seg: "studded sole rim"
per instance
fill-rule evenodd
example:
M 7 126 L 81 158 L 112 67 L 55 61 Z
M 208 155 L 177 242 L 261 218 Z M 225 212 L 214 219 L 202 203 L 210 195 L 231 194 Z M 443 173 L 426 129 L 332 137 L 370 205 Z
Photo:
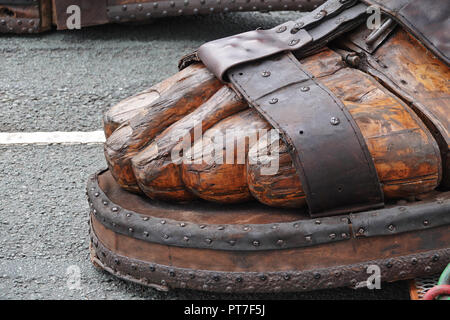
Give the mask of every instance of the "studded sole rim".
M 359 287 L 364 286 L 369 276 L 368 269 L 369 265 L 377 265 L 380 269 L 381 281 L 395 281 L 430 275 L 440 271 L 450 262 L 450 248 L 448 244 L 448 226 L 419 230 L 413 233 L 393 234 L 389 236 L 324 243 L 314 246 L 288 249 L 289 256 L 284 254 L 285 249 L 260 250 L 256 247 L 253 251 L 245 250 L 233 251 L 210 247 L 205 249 L 179 246 L 163 242 L 140 239 L 136 228 L 131 232 L 121 232 L 111 221 L 112 217 L 119 216 L 124 219 L 123 224 L 129 227 L 133 221 L 131 217 L 140 215 L 140 209 L 128 216 L 128 211 L 120 206 L 121 201 L 131 202 L 130 195 L 124 193 L 122 198 L 114 198 L 110 192 L 126 192 L 106 187 L 104 193 L 100 186 L 107 178 L 101 176 L 106 170 L 92 176 L 88 184 L 88 200 L 91 208 L 90 219 L 91 259 L 95 265 L 122 279 L 161 290 L 167 290 L 171 288 L 184 288 L 214 292 L 259 293 L 307 291 L 319 289 L 347 286 Z M 168 222 L 161 224 L 158 219 L 147 212 L 144 216 L 150 217 L 145 221 L 151 228 L 154 221 L 158 227 L 167 226 Z M 355 246 L 368 246 L 369 250 L 363 249 L 356 260 L 351 253 Z M 185 230 L 192 221 L 187 221 L 185 226 L 178 220 L 176 229 Z M 167 229 L 150 229 L 156 234 L 166 234 Z M 332 263 L 326 261 L 324 254 L 333 256 Z M 152 213 L 158 209 L 153 204 L 149 204 Z M 396 250 L 390 250 L 392 243 L 397 243 Z M 383 250 L 388 250 L 393 253 L 387 256 Z M 170 259 L 165 258 L 170 250 Z M 405 247 L 399 244 L 411 243 Z M 99 214 L 103 211 L 109 215 Z M 280 268 L 279 260 L 283 260 Z M 199 229 L 199 234 L 205 230 Z
M 198 203 L 194 207 L 172 206 L 151 201 L 145 204 L 148 213 L 144 213 L 139 209 L 126 209 L 110 197 L 109 193 L 123 193 L 130 203 L 134 195 L 122 190 L 113 179 L 108 170 L 101 170 L 89 178 L 87 185 L 87 196 L 93 215 L 107 228 L 118 234 L 129 236 L 146 242 L 179 247 L 248 252 L 297 248 L 344 242 L 372 237 L 400 235 L 409 232 L 420 232 L 436 228 L 446 228 L 447 233 L 450 229 L 450 192 L 443 193 L 435 199 L 383 209 L 317 219 L 303 219 L 292 221 L 277 220 L 269 223 L 248 223 L 242 224 L 234 223 L 208 223 L 203 220 L 195 222 L 186 220 L 172 219 L 172 213 L 186 211 L 197 212 L 207 204 Z M 105 181 L 112 180 L 115 190 L 103 191 L 100 185 L 100 179 Z M 243 212 L 247 216 L 253 214 L 260 214 L 264 211 L 260 209 L 252 211 L 244 210 L 234 207 L 235 212 Z M 223 214 L 214 208 L 207 207 L 208 216 Z M 273 210 L 269 209 L 263 214 L 275 216 Z M 435 248 L 433 244 L 422 250 L 423 251 Z M 449 241 L 447 236 L 443 241 Z
M 91 259 L 96 266 L 122 279 L 165 291 L 171 288 L 183 288 L 206 291 L 219 292 L 252 293 L 295 292 L 347 286 L 359 287 L 364 286 L 369 276 L 367 267 L 374 264 L 380 267 L 382 281 L 392 281 L 409 279 L 422 276 L 426 276 L 440 271 L 450 262 L 450 247 L 444 246 L 435 250 L 433 245 L 417 250 L 417 252 L 401 251 L 398 256 L 386 259 L 377 259 L 377 254 L 367 256 L 356 263 L 343 263 L 336 266 L 319 268 L 299 267 L 277 271 L 268 259 L 257 272 L 250 268 L 242 270 L 212 267 L 198 264 L 197 256 L 192 257 L 188 265 L 172 265 L 172 259 L 168 265 L 158 256 L 146 259 L 142 258 L 134 252 L 124 253 L 115 249 L 118 238 L 125 237 L 134 243 L 139 250 L 147 250 L 141 244 L 150 242 L 135 237 L 135 232 L 125 235 L 110 227 L 103 221 L 104 217 L 94 211 L 104 210 L 104 205 L 102 201 L 97 202 L 88 197 L 91 205 L 90 223 Z M 448 227 L 444 227 L 419 231 L 425 238 L 445 236 Z M 408 241 L 403 238 L 396 239 L 396 234 L 388 237 L 383 237 L 384 241 Z M 276 250 L 256 251 L 265 256 L 271 253 L 283 251 L 281 248 Z M 326 246 L 331 246 L 335 243 L 321 244 L 318 248 L 322 253 Z M 179 252 L 183 255 L 193 248 L 178 248 Z M 208 249 L 211 253 L 228 252 L 223 250 Z M 108 197 L 109 205 L 118 206 Z M 110 240 L 112 236 L 115 239 L 112 246 Z M 88 194 L 99 191 L 95 190 L 89 190 Z M 172 245 L 164 244 L 168 249 Z M 375 243 L 370 238 L 365 240 Z M 123 208 L 117 206 L 122 213 Z M 98 175 L 91 177 L 96 180 Z M 318 256 L 319 267 L 321 260 Z M 343 245 L 348 241 L 342 241 Z
M 161 291 L 167 291 L 172 288 L 190 289 L 213 292 L 258 293 L 297 292 L 348 286 L 355 287 L 363 287 L 370 275 L 367 271 L 368 266 L 375 265 L 380 267 L 382 280 L 393 281 L 410 279 L 415 277 L 429 275 L 441 271 L 450 260 L 450 248 L 435 250 L 393 258 L 370 261 L 343 266 L 303 271 L 265 272 L 226 272 L 203 270 L 197 270 L 163 265 L 122 256 L 107 248 L 97 236 L 91 226 L 90 230 L 91 244 L 91 261 L 98 267 L 121 279 L 157 289 Z

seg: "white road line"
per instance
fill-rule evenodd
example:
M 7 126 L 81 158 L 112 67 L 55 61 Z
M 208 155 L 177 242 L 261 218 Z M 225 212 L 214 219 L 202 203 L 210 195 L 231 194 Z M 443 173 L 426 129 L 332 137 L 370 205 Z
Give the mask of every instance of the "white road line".
M 94 131 L 90 132 L 14 132 L 10 133 L 6 132 L 0 132 L 0 145 L 34 144 L 38 144 L 42 145 L 49 144 L 99 144 L 105 142 L 105 137 L 103 131 Z

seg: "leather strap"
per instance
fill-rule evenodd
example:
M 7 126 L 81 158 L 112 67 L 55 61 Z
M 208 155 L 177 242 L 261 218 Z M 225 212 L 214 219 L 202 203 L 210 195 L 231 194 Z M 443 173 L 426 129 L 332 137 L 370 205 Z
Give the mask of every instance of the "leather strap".
M 360 24 L 366 16 L 366 5 L 353 0 L 330 0 L 325 3 L 304 17 L 296 21 L 290 21 L 268 30 L 256 30 L 217 40 L 206 43 L 198 49 L 198 57 L 219 79 L 224 80 L 228 69 L 234 66 L 266 57 L 285 51 L 300 51 L 306 54 L 318 49 L 339 35 Z
M 345 107 L 332 93 L 309 74 L 291 53 L 284 53 L 259 61 L 238 66 L 228 71 L 228 77 L 237 90 L 244 96 L 255 109 L 279 131 L 289 149 L 295 166 L 302 182 L 311 216 L 333 215 L 366 210 L 383 206 L 383 194 L 373 161 L 358 127 Z
M 317 25 L 321 24 L 324 20 L 328 20 L 346 9 L 351 7 L 356 4 L 358 0 L 329 0 L 324 2 L 321 6 L 315 9 L 315 10 L 301 18 L 295 21 L 296 25 L 294 27 L 293 34 L 296 30 L 303 29 L 308 30 Z
M 373 30 L 367 28 L 366 24 L 361 24 L 356 30 L 356 32 L 352 32 L 347 35 L 347 39 L 354 44 L 363 50 L 368 53 L 373 54 L 384 41 L 390 36 L 397 26 L 397 23 L 392 19 L 387 16 L 382 16 L 382 21 L 379 27 Z
M 448 1 L 434 0 L 361 0 L 369 5 L 377 5 L 387 14 L 391 16 L 410 32 L 432 52 L 449 66 L 450 64 L 450 6 Z
M 180 66 L 184 67 L 193 61 L 200 60 L 221 80 L 230 80 L 234 86 L 255 109 L 278 130 L 287 145 L 303 186 L 311 216 L 332 215 L 367 210 L 384 206 L 383 193 L 373 161 L 360 131 L 350 114 L 337 98 L 306 71 L 290 51 L 295 51 L 296 56 L 303 56 L 321 48 L 337 36 L 359 25 L 366 17 L 367 5 L 350 0 L 330 0 L 311 13 L 296 21 L 290 21 L 269 30 L 257 30 L 210 42 L 200 47 L 197 52 L 186 57 L 181 61 Z

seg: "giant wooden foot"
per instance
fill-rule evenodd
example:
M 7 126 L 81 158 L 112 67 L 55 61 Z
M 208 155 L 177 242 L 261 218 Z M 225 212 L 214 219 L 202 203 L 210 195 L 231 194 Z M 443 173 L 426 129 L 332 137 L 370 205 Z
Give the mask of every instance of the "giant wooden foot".
M 420 276 L 439 271 L 450 262 L 450 98 L 448 50 L 439 31 L 446 20 L 438 5 L 423 6 L 413 0 L 396 15 L 392 8 L 396 1 L 385 1 L 382 23 L 377 30 L 368 30 L 365 23 L 367 6 L 373 1 L 331 0 L 305 17 L 285 23 L 270 30 L 258 30 L 208 43 L 181 60 L 179 73 L 147 90 L 118 104 L 105 114 L 104 126 L 107 139 L 104 149 L 109 169 L 93 176 L 88 183 L 88 196 L 91 208 L 92 259 L 95 264 L 120 277 L 159 288 L 189 288 L 210 291 L 251 292 L 297 291 L 331 287 L 365 285 L 370 273 L 380 271 L 381 281 L 392 281 Z M 423 22 L 433 14 L 432 29 Z

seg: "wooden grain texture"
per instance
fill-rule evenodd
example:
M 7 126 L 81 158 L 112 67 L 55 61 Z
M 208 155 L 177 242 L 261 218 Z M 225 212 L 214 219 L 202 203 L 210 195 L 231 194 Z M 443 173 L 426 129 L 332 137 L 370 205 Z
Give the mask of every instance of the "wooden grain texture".
M 193 111 L 212 96 L 222 85 L 207 69 L 200 65 L 193 65 L 180 72 L 182 73 L 173 84 L 167 89 L 152 103 L 139 111 L 139 113 L 134 116 L 119 127 L 113 133 L 107 140 L 104 147 L 105 157 L 113 175 L 121 186 L 130 191 L 140 192 L 131 166 L 131 158 L 135 155 L 154 139 L 157 135 L 169 126 Z
M 167 90 L 168 90 L 185 76 L 185 72 L 179 72 L 154 86 L 122 101 L 112 107 L 104 114 L 103 121 L 103 125 L 106 138 L 107 138 L 122 124 L 126 122 L 141 112 L 145 112 L 146 107 L 147 108 Z
M 166 200 L 186 201 L 196 198 L 185 186 L 182 180 L 180 168 L 183 154 L 183 145 L 190 146 L 195 138 L 201 138 L 202 133 L 219 121 L 237 112 L 248 108 L 248 104 L 237 96 L 235 92 L 227 86 L 223 86 L 207 101 L 194 111 L 172 125 L 161 133 L 154 141 L 135 156 L 132 159 L 133 170 L 140 188 L 146 195 L 153 199 Z M 172 153 L 180 157 L 180 162 L 172 158 Z
M 450 68 L 434 56 L 415 39 L 402 29 L 398 28 L 394 35 L 389 38 L 376 52 L 373 57 L 363 67 L 366 71 L 379 79 L 387 87 L 410 104 L 428 127 L 430 131 L 438 142 L 441 150 L 444 171 L 443 184 L 446 188 L 450 188 Z
M 277 148 L 269 144 L 266 151 L 266 144 L 254 144 L 249 151 L 248 158 L 259 156 L 261 161 L 253 163 L 247 162 L 247 166 L 246 170 L 248 187 L 252 195 L 260 202 L 273 207 L 298 208 L 305 206 L 306 202 L 305 194 L 296 169 L 293 164 L 291 156 L 285 143 L 280 139 Z M 262 170 L 271 166 L 271 155 L 268 154 L 278 153 L 278 164 L 279 168 L 275 174 L 265 175 Z M 260 157 L 267 153 L 266 159 Z
M 187 188 L 194 194 L 203 199 L 216 202 L 227 203 L 234 203 L 251 200 L 252 198 L 248 187 L 246 175 L 246 159 L 250 144 L 252 143 L 251 136 L 257 137 L 258 129 L 270 129 L 271 127 L 265 120 L 261 119 L 253 109 L 250 109 L 224 119 L 205 132 L 202 146 L 193 145 L 193 152 L 192 163 L 183 163 L 182 168 L 182 178 Z M 218 138 L 220 149 L 216 151 L 212 140 Z M 227 153 L 233 156 L 227 162 Z M 238 148 L 242 149 L 244 153 L 238 153 Z M 238 160 L 238 154 L 244 157 Z M 238 140 L 240 140 L 239 145 L 243 148 L 238 147 Z

